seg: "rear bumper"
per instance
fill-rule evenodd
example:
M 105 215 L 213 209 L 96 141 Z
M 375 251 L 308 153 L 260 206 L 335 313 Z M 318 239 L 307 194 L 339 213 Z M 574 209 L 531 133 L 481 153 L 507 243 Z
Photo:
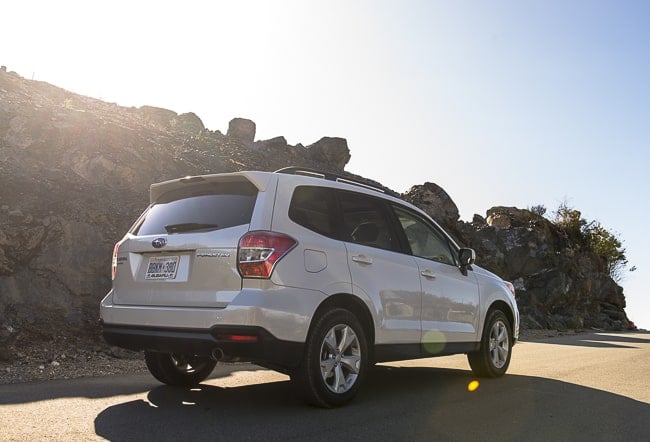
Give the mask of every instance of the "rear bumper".
M 206 332 L 217 326 L 236 327 L 259 327 L 282 341 L 305 343 L 311 319 L 318 306 L 327 296 L 319 291 L 277 286 L 264 281 L 270 286 L 260 289 L 243 289 L 227 307 L 208 307 L 122 304 L 114 303 L 114 290 L 110 290 L 100 304 L 100 317 L 104 324 L 167 330 L 202 330 Z
M 282 371 L 296 367 L 302 359 L 304 345 L 313 313 L 324 297 L 320 292 L 285 287 L 271 286 L 265 290 L 245 289 L 225 308 L 185 307 L 115 304 L 112 289 L 101 302 L 100 315 L 105 340 L 112 345 L 137 351 L 144 350 L 197 355 L 210 355 L 216 350 L 223 352 L 224 360 L 252 362 Z
M 299 364 L 302 358 L 304 344 L 295 342 L 279 340 L 263 328 L 251 326 L 215 326 L 209 329 L 183 329 L 103 324 L 103 337 L 109 344 L 137 351 L 144 350 L 208 356 L 215 351 L 222 353 L 225 360 L 232 361 L 246 361 L 277 368 L 291 369 Z

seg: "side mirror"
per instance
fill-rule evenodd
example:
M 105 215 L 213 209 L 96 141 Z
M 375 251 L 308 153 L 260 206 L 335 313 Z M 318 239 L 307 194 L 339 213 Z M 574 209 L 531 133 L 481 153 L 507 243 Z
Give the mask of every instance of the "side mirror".
M 476 254 L 474 250 L 470 248 L 461 248 L 459 251 L 459 255 L 460 269 L 463 275 L 467 275 L 467 271 L 470 266 L 474 263 L 476 258 Z

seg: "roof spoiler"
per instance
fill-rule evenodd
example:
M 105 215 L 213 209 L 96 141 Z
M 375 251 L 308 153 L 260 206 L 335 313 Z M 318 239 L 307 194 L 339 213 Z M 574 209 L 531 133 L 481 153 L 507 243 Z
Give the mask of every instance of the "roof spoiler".
M 170 191 L 182 188 L 188 185 L 192 185 L 197 183 L 228 182 L 240 181 L 245 179 L 254 185 L 260 191 L 265 191 L 267 187 L 268 183 L 271 178 L 271 174 L 267 172 L 245 171 L 240 172 L 227 173 L 184 177 L 153 184 L 150 187 L 150 204 L 159 200 L 161 196 Z

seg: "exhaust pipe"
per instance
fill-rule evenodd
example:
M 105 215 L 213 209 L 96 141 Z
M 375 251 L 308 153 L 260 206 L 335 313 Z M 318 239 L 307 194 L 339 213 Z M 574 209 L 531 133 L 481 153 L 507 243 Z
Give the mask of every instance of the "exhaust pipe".
M 224 356 L 224 354 L 221 348 L 214 348 L 211 353 L 211 357 L 214 361 L 218 361 L 222 359 Z

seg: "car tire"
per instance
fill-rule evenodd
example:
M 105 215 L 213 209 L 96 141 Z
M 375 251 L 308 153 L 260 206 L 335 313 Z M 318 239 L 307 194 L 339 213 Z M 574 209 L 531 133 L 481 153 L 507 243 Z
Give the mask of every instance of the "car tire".
M 363 380 L 366 371 L 368 356 L 368 346 L 365 336 L 364 330 L 355 316 L 346 309 L 337 308 L 328 311 L 316 320 L 308 336 L 305 353 L 301 365 L 292 375 L 292 380 L 305 400 L 313 405 L 325 408 L 340 406 L 350 401 L 357 393 Z
M 511 358 L 513 342 L 511 325 L 505 314 L 500 309 L 496 309 L 489 312 L 484 328 L 479 351 L 468 353 L 468 360 L 472 370 L 477 377 L 499 377 L 505 374 L 508 368 Z
M 197 385 L 208 377 L 216 366 L 216 362 L 209 357 L 205 356 L 191 356 L 148 351 L 145 351 L 145 360 L 147 367 L 152 375 L 161 382 L 168 385 L 175 386 L 191 387 Z

